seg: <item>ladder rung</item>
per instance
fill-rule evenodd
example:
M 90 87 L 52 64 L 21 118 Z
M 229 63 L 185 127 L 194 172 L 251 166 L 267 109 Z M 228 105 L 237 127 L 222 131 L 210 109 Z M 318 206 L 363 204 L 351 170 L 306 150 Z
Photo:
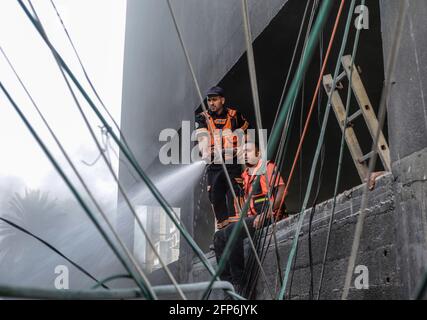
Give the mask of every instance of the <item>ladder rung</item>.
M 373 156 L 375 153 L 376 152 L 372 151 L 368 153 L 362 157 L 361 157 L 358 159 L 359 163 L 362 163 Z
M 335 89 L 339 89 L 338 87 L 338 83 L 346 76 L 346 72 L 344 70 L 342 73 L 338 75 L 335 82 L 336 86 Z M 332 85 L 334 81 L 332 79 L 332 82 L 328 83 L 325 88 L 328 94 L 330 94 L 331 93 Z
M 344 70 L 342 73 L 338 75 L 336 79 L 336 83 L 340 82 L 346 75 L 346 73 Z
M 362 115 L 362 110 L 360 109 L 357 111 L 349 117 L 348 116 L 348 120 L 346 121 L 351 122 L 357 118 L 361 115 Z

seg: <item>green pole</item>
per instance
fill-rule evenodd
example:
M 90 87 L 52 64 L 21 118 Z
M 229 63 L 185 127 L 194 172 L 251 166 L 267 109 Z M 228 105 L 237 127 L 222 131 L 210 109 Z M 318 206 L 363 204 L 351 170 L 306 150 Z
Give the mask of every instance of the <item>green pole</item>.
M 163 196 L 150 179 L 142 169 L 131 152 L 120 140 L 114 132 L 100 112 L 68 66 L 43 32 L 37 22 L 25 6 L 22 0 L 17 0 L 21 6 L 25 13 L 56 58 L 64 70 L 76 86 L 104 126 L 106 127 L 111 136 L 125 156 L 129 161 L 136 171 L 141 179 L 145 182 L 147 186 L 166 213 L 179 230 L 211 275 L 215 274 L 214 269 L 200 248 L 196 243 L 189 233 L 181 224 L 176 217 L 171 207 Z
M 273 159 L 276 150 L 281 138 L 282 127 L 284 127 L 289 109 L 299 93 L 302 83 L 302 82 L 309 67 L 320 38 L 320 34 L 323 29 L 328 18 L 333 5 L 333 0 L 324 0 L 321 6 L 311 33 L 307 42 L 307 45 L 300 62 L 294 78 L 292 82 L 285 100 L 281 108 L 276 124 L 273 128 L 268 142 L 267 151 L 267 159 Z
M 329 16 L 333 4 L 333 0 L 324 0 L 320 9 L 314 26 L 310 34 L 304 54 L 301 60 L 295 76 L 290 87 L 289 92 L 284 102 L 277 120 L 276 124 L 273 129 L 267 147 L 267 158 L 272 159 L 276 149 L 281 139 L 282 129 L 285 124 L 288 112 L 301 87 L 302 81 L 307 71 L 319 40 L 320 34 Z M 230 254 L 242 226 L 243 221 L 249 207 L 249 202 L 247 199 L 242 209 L 242 213 L 240 218 L 233 230 L 227 243 L 220 261 L 219 261 L 216 273 L 202 298 L 206 298 L 209 290 L 214 281 L 224 268 L 226 261 Z M 255 185 L 259 184 L 259 177 L 255 180 Z M 250 199 L 251 195 L 247 198 Z
M 321 130 L 311 169 L 307 188 L 303 204 L 300 213 L 291 249 L 286 266 L 284 280 L 278 298 L 283 299 L 286 289 L 287 283 L 291 269 L 291 265 L 295 256 L 300 233 L 305 215 L 305 211 L 307 207 L 310 196 L 312 186 L 313 186 L 315 170 L 319 159 L 321 147 L 324 139 L 330 111 L 331 107 L 331 101 L 332 93 L 328 98 L 322 124 Z M 334 79 L 330 93 L 334 92 L 340 67 L 340 61 L 345 49 L 347 43 L 352 16 L 355 3 L 356 0 L 352 0 L 350 6 L 341 46 L 335 68 L 333 79 Z

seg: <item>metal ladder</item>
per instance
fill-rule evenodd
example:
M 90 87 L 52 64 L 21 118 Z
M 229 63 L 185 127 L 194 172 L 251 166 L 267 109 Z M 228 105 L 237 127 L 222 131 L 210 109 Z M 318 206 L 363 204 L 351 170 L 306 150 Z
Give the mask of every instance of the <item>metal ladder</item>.
M 362 115 L 372 138 L 374 141 L 378 128 L 379 124 L 364 86 L 359 73 L 354 63 L 351 76 L 352 58 L 350 54 L 342 57 L 341 62 L 343 66 L 344 70 L 337 78 L 337 84 L 345 77 L 350 78 L 352 75 L 352 91 L 356 98 L 359 107 L 357 111 L 348 117 L 346 125 L 345 120 L 345 108 L 337 87 L 332 94 L 331 101 L 332 106 L 342 132 L 347 124 L 345 132 L 345 139 L 362 182 L 367 178 L 368 168 L 366 161 L 373 156 L 375 151 L 372 151 L 364 155 L 362 151 L 356 135 L 351 123 Z M 388 144 L 381 130 L 379 137 L 377 147 L 377 152 L 386 171 L 391 171 L 390 162 L 390 153 Z M 323 85 L 328 95 L 331 95 L 331 90 L 333 82 L 333 77 L 329 74 L 323 77 Z

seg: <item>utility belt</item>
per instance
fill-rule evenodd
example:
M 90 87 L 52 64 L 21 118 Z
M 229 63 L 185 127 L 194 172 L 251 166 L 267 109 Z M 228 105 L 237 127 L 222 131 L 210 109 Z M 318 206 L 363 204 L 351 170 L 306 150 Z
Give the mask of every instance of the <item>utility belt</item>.
M 270 209 L 270 200 L 267 195 L 261 194 L 253 196 L 252 195 L 251 208 L 253 215 L 256 215 L 268 212 Z M 275 217 L 276 220 L 281 220 L 286 213 L 286 207 L 284 203 L 283 202 L 282 208 L 280 208 L 275 212 L 273 213 Z

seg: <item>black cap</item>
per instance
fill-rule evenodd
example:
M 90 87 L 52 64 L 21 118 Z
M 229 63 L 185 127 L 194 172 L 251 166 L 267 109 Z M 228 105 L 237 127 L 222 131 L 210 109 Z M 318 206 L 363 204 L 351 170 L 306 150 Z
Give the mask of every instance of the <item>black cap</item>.
M 223 97 L 225 96 L 224 91 L 221 87 L 217 86 L 214 86 L 208 90 L 206 95 L 209 96 L 219 96 Z

